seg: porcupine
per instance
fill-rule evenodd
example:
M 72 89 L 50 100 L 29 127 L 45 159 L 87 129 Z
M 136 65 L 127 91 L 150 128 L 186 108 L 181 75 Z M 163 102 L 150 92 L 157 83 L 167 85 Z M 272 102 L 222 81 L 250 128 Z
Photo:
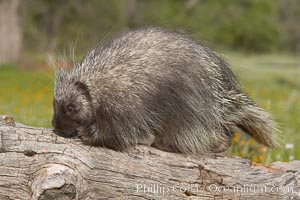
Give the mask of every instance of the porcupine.
M 60 135 L 67 137 L 79 136 L 85 144 L 99 146 L 121 151 L 133 146 L 149 137 L 154 136 L 153 146 L 167 151 L 196 154 L 225 151 L 231 144 L 233 133 L 236 128 L 242 129 L 261 143 L 271 147 L 276 147 L 275 126 L 268 113 L 256 105 L 242 90 L 228 64 L 213 51 L 195 41 L 191 37 L 159 28 L 148 28 L 124 32 L 103 41 L 87 53 L 81 62 L 68 69 L 64 68 L 56 68 L 56 75 L 53 104 L 54 108 L 54 114 L 52 122 L 55 132 Z

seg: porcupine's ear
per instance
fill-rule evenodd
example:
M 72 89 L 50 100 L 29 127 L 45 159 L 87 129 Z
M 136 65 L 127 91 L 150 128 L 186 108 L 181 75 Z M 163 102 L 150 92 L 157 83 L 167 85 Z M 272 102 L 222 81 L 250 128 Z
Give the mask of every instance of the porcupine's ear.
M 91 98 L 90 93 L 90 91 L 86 84 L 83 83 L 79 81 L 78 81 L 74 83 L 76 84 L 75 85 L 80 92 L 82 92 L 82 94 L 86 96 L 86 97 L 90 99 Z

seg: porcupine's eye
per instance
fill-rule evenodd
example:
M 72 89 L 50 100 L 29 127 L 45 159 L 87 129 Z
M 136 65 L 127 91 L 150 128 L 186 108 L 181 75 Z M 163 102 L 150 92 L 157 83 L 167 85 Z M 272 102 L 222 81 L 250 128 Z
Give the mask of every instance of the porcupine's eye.
M 67 115 L 69 116 L 73 114 L 75 109 L 74 106 L 70 105 L 66 107 L 66 115 Z

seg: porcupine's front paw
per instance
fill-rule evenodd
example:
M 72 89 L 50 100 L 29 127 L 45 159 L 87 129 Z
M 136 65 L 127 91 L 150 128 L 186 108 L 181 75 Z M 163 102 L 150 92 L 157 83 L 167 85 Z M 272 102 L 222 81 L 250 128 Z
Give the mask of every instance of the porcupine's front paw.
M 84 129 L 85 128 L 80 129 L 79 134 L 78 134 L 82 141 L 84 145 L 89 145 L 101 147 L 114 150 L 115 151 L 121 151 L 121 152 L 127 149 L 130 145 L 125 141 L 121 141 L 116 138 L 112 137 L 111 136 L 111 135 L 100 134 L 96 129 L 93 129 L 93 127 L 88 127 L 90 128 Z
M 97 145 L 97 142 L 93 136 L 93 135 L 89 128 L 78 128 L 78 136 L 84 144 L 89 145 Z

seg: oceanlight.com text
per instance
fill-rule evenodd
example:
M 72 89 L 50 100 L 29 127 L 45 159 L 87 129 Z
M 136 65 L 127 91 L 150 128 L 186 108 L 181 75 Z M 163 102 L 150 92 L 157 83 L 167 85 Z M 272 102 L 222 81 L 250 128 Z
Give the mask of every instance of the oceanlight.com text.
M 191 194 L 200 194 L 205 192 L 210 192 L 214 194 L 219 194 L 242 193 L 246 193 L 255 195 L 256 194 L 271 193 L 284 195 L 285 194 L 293 194 L 294 192 L 293 187 L 283 186 L 260 185 L 251 185 L 247 184 L 232 186 L 224 186 L 216 184 L 201 185 L 199 184 L 180 184 L 168 186 L 161 184 L 136 184 L 136 193 L 142 193 L 158 195 L 167 195 L 172 193 L 181 192 L 187 192 Z

